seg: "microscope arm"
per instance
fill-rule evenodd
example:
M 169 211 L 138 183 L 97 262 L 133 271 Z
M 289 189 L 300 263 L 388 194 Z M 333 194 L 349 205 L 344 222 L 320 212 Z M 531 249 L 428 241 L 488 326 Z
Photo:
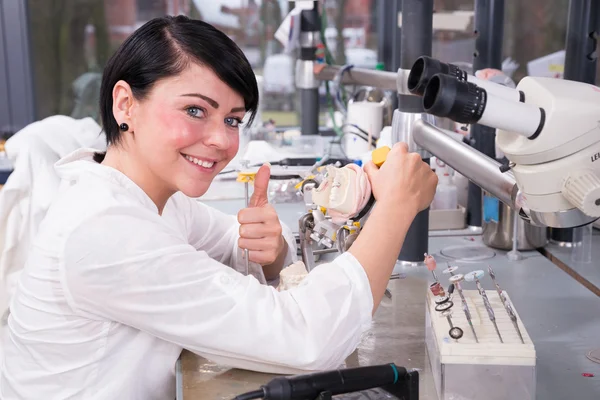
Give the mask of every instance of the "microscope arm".
M 412 131 L 413 139 L 417 145 L 430 152 L 448 165 L 462 174 L 475 184 L 496 197 L 511 208 L 518 209 L 516 202 L 518 188 L 514 177 L 511 171 L 502 173 L 500 169 L 501 164 L 471 147 L 455 140 L 434 126 L 420 119 L 415 124 Z
M 587 215 L 576 208 L 563 211 L 557 211 L 543 212 L 531 210 L 524 206 L 521 197 L 522 196 L 512 172 L 508 171 L 503 173 L 500 169 L 501 164 L 487 156 L 463 143 L 458 142 L 451 138 L 438 128 L 424 121 L 417 121 L 412 131 L 412 138 L 417 145 L 430 152 L 471 181 L 500 200 L 511 208 L 519 212 L 520 216 L 534 225 L 561 228 L 575 227 L 591 223 L 597 219 Z

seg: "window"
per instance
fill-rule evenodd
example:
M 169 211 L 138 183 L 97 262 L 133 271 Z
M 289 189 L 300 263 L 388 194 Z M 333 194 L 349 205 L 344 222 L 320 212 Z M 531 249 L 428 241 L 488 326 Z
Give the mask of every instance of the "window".
M 44 0 L 27 0 L 35 101 L 36 119 L 55 114 L 65 114 L 79 117 L 90 116 L 97 118 L 98 114 L 96 103 L 102 68 L 117 46 L 145 21 L 164 14 L 183 14 L 206 21 L 228 34 L 242 48 L 257 74 L 264 76 L 263 119 L 275 121 L 277 125 L 299 125 L 299 103 L 294 81 L 295 54 L 283 54 L 283 48 L 273 36 L 290 8 L 288 0 L 69 0 L 60 2 Z M 529 1 L 507 0 L 505 4 L 504 55 L 512 57 L 519 66 L 513 75 L 516 81 L 527 74 L 527 63 L 534 59 L 563 49 L 566 36 L 568 0 L 533 0 Z M 375 68 L 378 60 L 377 47 L 377 0 L 323 0 L 319 3 L 324 14 L 326 42 L 338 65 L 350 62 L 364 68 Z M 434 56 L 449 62 L 472 62 L 474 46 L 472 27 L 467 27 L 461 32 L 436 32 L 434 36 Z M 473 12 L 474 0 L 435 0 L 436 13 L 456 11 Z M 321 89 L 320 103 L 326 111 L 325 90 Z
M 160 0 L 137 0 L 137 21 L 141 22 L 145 22 L 157 17 L 159 17 L 168 13 L 167 7 L 167 3 L 171 3 L 170 1 Z

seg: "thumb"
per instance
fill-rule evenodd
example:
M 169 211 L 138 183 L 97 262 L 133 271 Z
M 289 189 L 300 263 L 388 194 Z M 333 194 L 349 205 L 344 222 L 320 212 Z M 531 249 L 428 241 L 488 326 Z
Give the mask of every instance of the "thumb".
M 254 182 L 254 190 L 249 202 L 249 207 L 260 207 L 268 204 L 268 188 L 270 177 L 270 164 L 267 163 L 260 167 L 255 177 Z
M 367 175 L 370 180 L 375 174 L 376 174 L 379 169 L 373 162 L 374 161 L 369 161 L 364 165 L 363 169 L 364 171 Z

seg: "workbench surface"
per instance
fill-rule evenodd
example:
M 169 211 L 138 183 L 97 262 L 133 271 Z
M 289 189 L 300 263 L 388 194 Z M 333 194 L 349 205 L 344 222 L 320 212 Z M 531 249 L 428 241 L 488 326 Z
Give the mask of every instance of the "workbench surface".
M 575 279 L 585 280 L 585 284 L 594 285 L 597 294 L 600 295 L 600 232 L 594 228 L 591 240 L 591 256 L 588 261 L 584 262 L 578 261 L 578 259 L 573 253 L 584 251 L 579 248 L 570 248 L 557 245 L 553 243 L 549 243 L 545 248 L 550 254 L 558 260 L 560 264 L 570 272 L 572 271 L 575 275 Z
M 600 348 L 600 298 L 536 251 L 523 253 L 526 259 L 518 262 L 510 262 L 503 251 L 496 251 L 495 257 L 481 262 L 457 263 L 462 274 L 475 269 L 487 270 L 482 282 L 485 289 L 493 290 L 492 282 L 487 275 L 488 263 L 495 270 L 498 282 L 509 295 L 535 345 L 537 356 L 537 399 L 550 400 L 576 399 L 581 400 L 596 400 L 600 398 L 600 365 L 587 359 L 586 354 L 591 350 Z M 368 365 L 393 362 L 399 365 L 420 370 L 420 399 L 437 399 L 425 349 L 424 337 L 425 327 L 425 294 L 432 275 L 423 267 L 406 266 L 398 264 L 394 272 L 403 273 L 404 279 L 390 281 L 389 288 L 393 295 L 391 300 L 385 299 L 375 315 L 372 331 L 356 352 L 347 359 L 346 366 Z M 246 371 L 232 370 L 207 361 L 188 352 L 182 354 L 181 372 L 178 377 L 179 393 L 186 399 L 231 399 L 237 394 L 256 389 L 274 376 Z M 432 237 L 429 241 L 429 251 L 437 258 L 439 267 L 443 267 L 445 258 L 440 255 L 441 250 L 450 246 L 482 246 L 479 236 L 472 241 L 464 237 Z M 294 220 L 301 211 L 289 204 L 276 206 L 282 217 L 295 230 Z M 233 213 L 243 205 L 240 201 L 206 202 L 224 211 Z M 585 372 L 594 373 L 596 377 L 582 377 Z M 446 276 L 439 273 L 439 278 L 445 280 Z

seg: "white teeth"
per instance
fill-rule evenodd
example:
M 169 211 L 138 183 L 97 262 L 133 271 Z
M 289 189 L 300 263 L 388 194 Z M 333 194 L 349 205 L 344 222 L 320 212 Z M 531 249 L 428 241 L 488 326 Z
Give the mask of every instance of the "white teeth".
M 206 168 L 211 168 L 214 164 L 214 162 L 204 161 L 198 159 L 194 157 L 188 156 L 190 155 L 185 155 L 185 158 L 189 161 L 198 165 L 202 166 Z
M 335 203 L 338 201 L 339 193 L 339 187 L 334 185 L 331 190 L 329 199 L 330 203 Z

